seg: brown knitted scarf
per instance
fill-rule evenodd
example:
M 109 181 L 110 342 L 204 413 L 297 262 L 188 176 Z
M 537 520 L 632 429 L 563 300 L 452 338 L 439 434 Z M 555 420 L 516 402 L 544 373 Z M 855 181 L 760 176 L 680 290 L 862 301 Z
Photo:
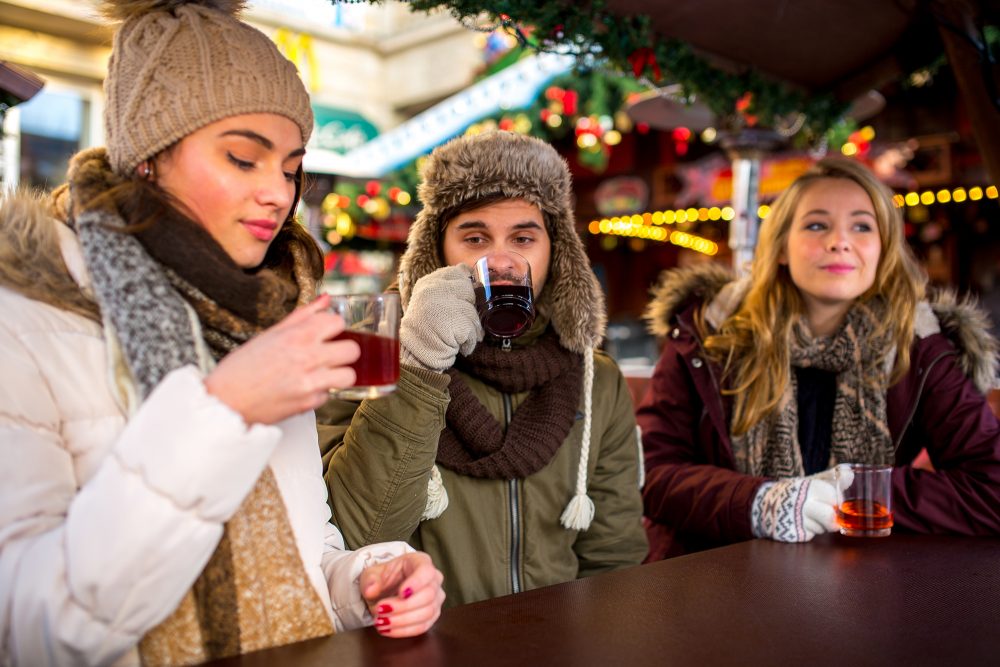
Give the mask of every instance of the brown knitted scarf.
M 309 258 L 308 241 L 297 230 L 283 228 L 268 254 L 272 266 L 251 273 L 238 267 L 206 231 L 168 206 L 161 209 L 151 225 L 136 224 L 130 208 L 142 202 L 144 184 L 126 181 L 111 172 L 104 149 L 93 149 L 76 155 L 70 165 L 69 186 L 53 192 L 54 210 L 76 226 L 103 318 L 113 332 L 143 400 L 167 373 L 183 364 L 197 363 L 199 346 L 206 342 L 217 359 L 314 296 L 318 276 Z M 220 543 L 196 581 L 170 616 L 142 638 L 138 649 L 144 665 L 191 664 L 329 634 L 334 630 L 329 615 L 305 571 L 274 474 L 268 466 L 237 511 L 225 525 Z M 194 340 L 185 302 L 196 312 L 205 341 Z
M 459 357 L 455 368 L 449 370 L 451 399 L 446 415 L 446 427 L 440 435 L 437 462 L 446 468 L 468 476 L 493 479 L 520 479 L 537 472 L 548 463 L 565 440 L 576 419 L 582 388 L 583 367 L 581 355 L 567 350 L 559 344 L 558 337 L 551 328 L 532 345 L 506 350 L 481 343 L 469 357 Z M 531 392 L 515 412 L 505 433 L 500 423 L 476 397 L 458 370 L 468 373 L 506 393 Z
M 849 311 L 846 322 L 837 334 L 828 338 L 810 338 L 798 324 L 793 328 L 790 361 L 793 367 L 812 367 L 837 373 L 831 444 L 831 464 L 846 462 L 881 464 L 892 463 L 893 445 L 887 421 L 886 398 L 889 369 L 886 359 L 894 359 L 895 351 L 886 341 L 875 338 L 875 325 L 885 314 L 878 301 L 865 304 L 858 303 Z M 795 373 L 790 371 L 790 380 L 778 406 L 768 417 L 760 421 L 741 437 L 733 438 L 733 448 L 738 470 L 748 474 L 781 478 L 801 476 L 804 472 L 798 437 L 798 417 Z

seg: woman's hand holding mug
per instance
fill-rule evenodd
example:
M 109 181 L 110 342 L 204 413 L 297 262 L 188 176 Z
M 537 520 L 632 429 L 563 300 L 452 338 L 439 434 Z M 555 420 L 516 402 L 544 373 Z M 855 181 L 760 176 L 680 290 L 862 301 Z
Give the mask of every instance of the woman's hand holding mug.
M 343 318 L 329 311 L 330 297 L 324 294 L 311 303 L 297 309 L 280 322 L 264 331 L 222 359 L 204 381 L 207 391 L 221 400 L 241 415 L 247 424 L 273 424 L 299 413 L 317 408 L 329 399 L 329 389 L 348 387 L 355 383 L 355 372 L 349 365 L 358 359 L 361 349 L 353 340 L 334 340 L 344 329 Z

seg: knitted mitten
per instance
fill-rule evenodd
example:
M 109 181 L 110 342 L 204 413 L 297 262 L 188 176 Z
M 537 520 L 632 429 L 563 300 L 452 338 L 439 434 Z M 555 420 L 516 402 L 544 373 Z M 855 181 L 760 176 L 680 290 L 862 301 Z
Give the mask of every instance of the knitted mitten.
M 836 491 L 828 470 L 812 476 L 791 478 L 763 484 L 758 491 L 752 504 L 751 523 L 754 537 L 765 537 L 784 542 L 806 542 L 819 534 L 837 529 L 835 509 L 836 501 Z
M 484 334 L 475 304 L 475 295 L 471 279 L 471 270 L 464 264 L 437 269 L 416 282 L 407 308 L 400 323 L 401 361 L 440 373 L 453 365 L 457 354 L 469 355 L 483 338 Z

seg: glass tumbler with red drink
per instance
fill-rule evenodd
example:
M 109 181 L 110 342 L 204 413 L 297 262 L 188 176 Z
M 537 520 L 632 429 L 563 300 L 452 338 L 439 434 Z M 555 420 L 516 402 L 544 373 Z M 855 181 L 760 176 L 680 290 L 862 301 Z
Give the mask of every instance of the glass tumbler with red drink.
M 534 308 L 530 266 L 526 258 L 516 253 L 504 251 L 489 254 L 478 260 L 473 267 L 473 278 L 477 309 L 485 332 L 496 339 L 506 342 L 526 332 L 533 322 L 535 314 Z
M 850 463 L 838 465 L 835 469 L 837 497 L 836 515 L 841 534 L 851 536 L 861 536 L 878 537 L 890 535 L 893 522 L 891 487 L 892 466 Z
M 358 360 L 350 366 L 356 371 L 356 381 L 352 387 L 330 390 L 331 395 L 337 398 L 349 400 L 360 400 L 379 397 L 394 391 L 399 378 L 399 325 L 401 317 L 399 295 L 395 293 L 386 294 L 338 295 L 332 297 L 330 309 L 345 319 L 345 330 L 335 338 L 355 340 L 361 348 L 361 354 Z

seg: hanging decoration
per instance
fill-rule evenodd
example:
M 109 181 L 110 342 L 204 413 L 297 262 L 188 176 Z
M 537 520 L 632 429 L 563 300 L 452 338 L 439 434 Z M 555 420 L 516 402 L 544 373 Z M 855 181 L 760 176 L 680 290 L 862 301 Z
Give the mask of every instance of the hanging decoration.
M 323 238 L 331 248 L 357 240 L 356 245 L 388 244 L 404 242 L 415 210 L 411 193 L 413 186 L 402 179 L 403 174 L 397 174 L 394 180 L 342 181 L 336 184 L 333 190 L 323 200 L 320 207 L 322 218 Z
M 507 111 L 473 124 L 466 130 L 466 134 L 475 134 L 496 129 L 511 131 L 538 137 L 553 143 L 571 140 L 576 144 L 578 162 L 585 167 L 600 174 L 606 167 L 613 147 L 621 142 L 623 134 L 635 129 L 628 115 L 621 110 L 628 97 L 639 92 L 643 87 L 631 78 L 594 69 L 564 75 L 553 80 L 527 109 Z
M 630 75 L 644 84 L 644 88 L 672 83 L 680 84 L 686 96 L 693 96 L 712 110 L 720 119 L 720 129 L 733 130 L 746 125 L 779 128 L 801 146 L 819 143 L 841 118 L 847 106 L 830 95 L 809 94 L 783 83 L 766 78 L 751 69 L 731 72 L 712 65 L 681 40 L 660 38 L 654 34 L 648 15 L 619 16 L 609 11 L 604 0 L 579 3 L 525 0 L 409 0 L 412 9 L 422 11 L 447 10 L 464 25 L 482 31 L 503 30 L 530 50 L 569 52 L 575 54 L 585 66 L 601 66 Z

